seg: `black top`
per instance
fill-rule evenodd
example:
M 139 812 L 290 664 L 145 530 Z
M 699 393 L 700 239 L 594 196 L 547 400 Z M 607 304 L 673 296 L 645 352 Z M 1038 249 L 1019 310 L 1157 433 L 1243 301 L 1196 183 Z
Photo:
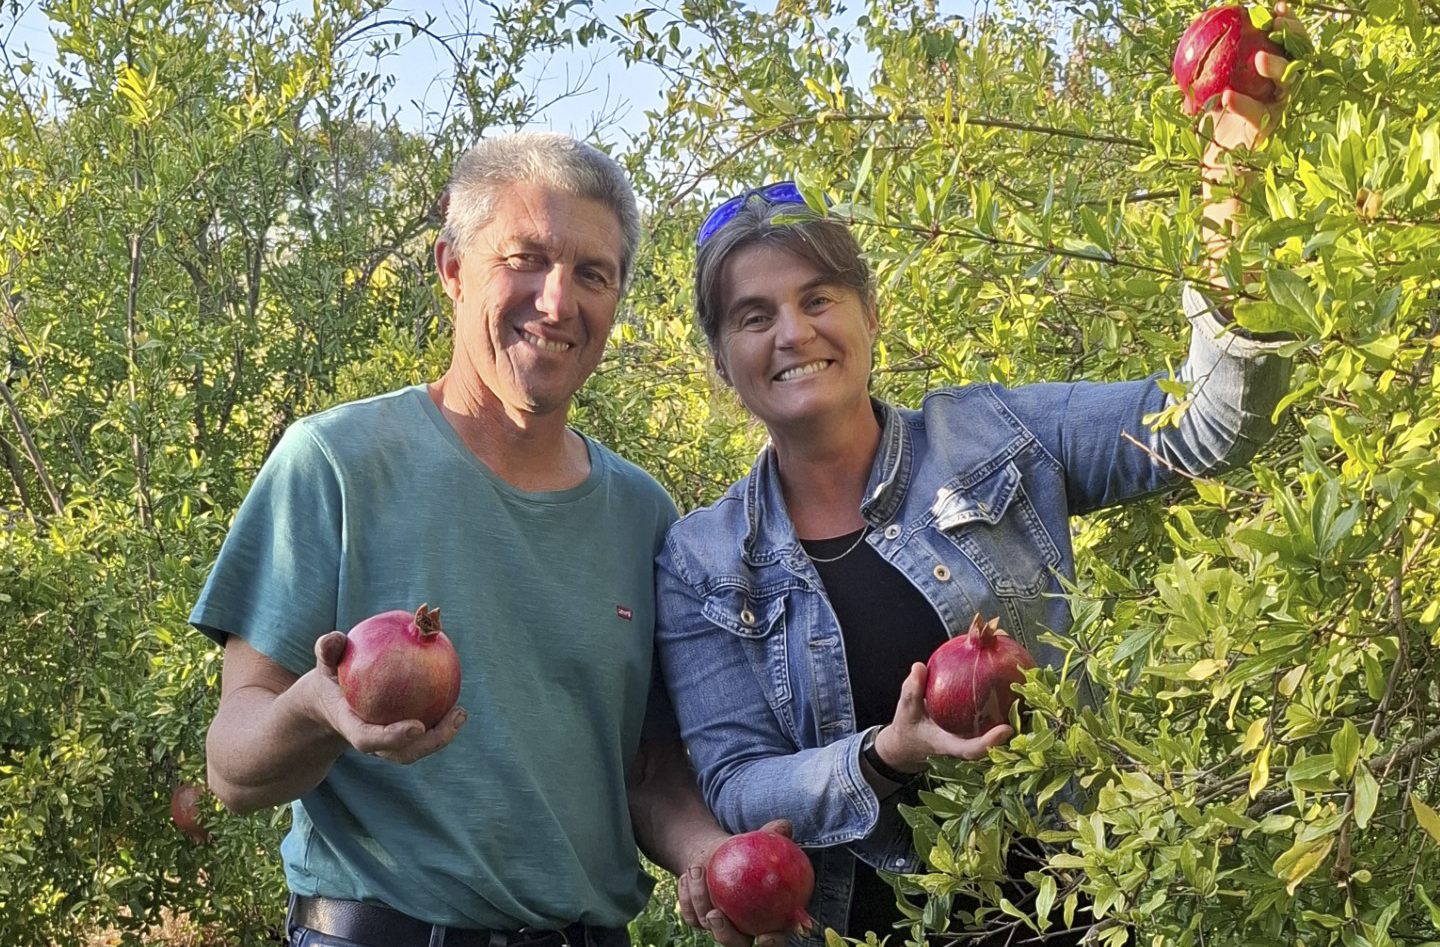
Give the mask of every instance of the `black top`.
M 863 530 L 831 539 L 801 541 L 808 555 L 820 559 L 839 558 L 832 562 L 814 562 L 841 630 L 851 688 L 857 731 L 891 722 L 902 685 L 915 661 L 923 662 L 948 636 L 938 613 L 904 574 L 884 560 L 866 541 L 856 542 Z M 882 937 L 893 932 L 893 925 L 901 919 L 892 888 L 878 877 L 876 870 L 857 858 L 846 936 L 862 939 L 866 930 Z

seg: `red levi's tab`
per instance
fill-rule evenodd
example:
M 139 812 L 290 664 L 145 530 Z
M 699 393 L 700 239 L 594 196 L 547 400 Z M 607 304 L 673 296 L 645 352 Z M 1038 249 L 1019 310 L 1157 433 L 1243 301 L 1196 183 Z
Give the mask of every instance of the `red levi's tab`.
M 617 605 L 616 610 L 617 615 L 622 619 L 626 621 L 631 621 L 633 617 L 633 610 L 627 606 Z

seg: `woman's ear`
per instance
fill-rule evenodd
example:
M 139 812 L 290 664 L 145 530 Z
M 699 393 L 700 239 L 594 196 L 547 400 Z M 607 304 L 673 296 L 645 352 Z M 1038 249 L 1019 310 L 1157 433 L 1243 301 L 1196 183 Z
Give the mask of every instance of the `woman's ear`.
M 719 354 L 713 355 L 713 364 L 716 372 L 720 379 L 728 385 L 734 387 L 731 381 L 726 368 Z
M 868 329 L 873 341 L 878 334 L 878 297 L 872 289 L 868 294 L 864 308 L 866 312 Z

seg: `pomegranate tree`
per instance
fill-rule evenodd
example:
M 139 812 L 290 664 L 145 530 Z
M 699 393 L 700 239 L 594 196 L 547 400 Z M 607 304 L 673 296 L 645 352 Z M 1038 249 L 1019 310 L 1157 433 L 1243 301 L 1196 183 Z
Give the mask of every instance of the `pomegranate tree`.
M 204 788 L 188 782 L 178 783 L 172 792 L 171 805 L 171 821 L 193 841 L 198 844 L 208 844 L 212 839 L 211 833 L 204 827 L 202 820 L 201 803 L 205 795 Z
M 1024 647 L 1000 629 L 998 617 L 984 623 L 977 613 L 966 633 L 947 640 L 929 657 L 926 702 L 929 714 L 943 729 L 966 738 L 978 737 L 997 725 L 1008 721 L 1010 708 L 1019 698 L 1012 686 L 1023 682 L 1026 670 L 1036 667 L 1034 659 Z
M 339 684 L 349 705 L 360 718 L 377 725 L 418 718 L 428 728 L 435 726 L 457 702 L 461 684 L 459 660 L 455 648 L 440 626 L 439 610 L 422 605 L 413 615 L 403 610 L 386 611 L 363 620 L 348 632 L 346 650 L 337 670 Z
M 708 889 L 713 902 L 741 932 L 751 936 L 800 928 L 808 929 L 813 923 L 805 909 L 814 888 L 813 866 L 801 848 L 785 835 L 769 829 L 762 829 L 733 836 L 720 845 L 711 856 L 707 869 Z
M 1191 115 L 1198 114 L 1207 101 L 1229 89 L 1263 102 L 1272 102 L 1278 91 L 1273 81 L 1256 71 L 1255 55 L 1262 51 L 1283 55 L 1283 49 L 1252 23 L 1248 10 L 1241 6 L 1226 5 L 1212 8 L 1201 13 L 1184 32 L 1176 49 L 1172 65 L 1173 76 L 1184 95 L 1183 111 Z

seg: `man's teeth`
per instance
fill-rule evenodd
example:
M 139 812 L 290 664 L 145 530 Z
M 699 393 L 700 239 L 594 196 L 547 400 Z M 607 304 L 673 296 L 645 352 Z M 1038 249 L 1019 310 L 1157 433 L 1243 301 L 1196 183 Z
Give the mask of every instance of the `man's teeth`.
M 530 343 L 545 351 L 558 353 L 566 351 L 571 347 L 569 343 L 559 341 L 547 340 L 527 332 L 523 332 L 525 339 Z
M 777 378 L 781 381 L 785 381 L 792 380 L 819 372 L 823 370 L 828 366 L 828 362 L 824 361 L 817 361 L 782 372 Z

